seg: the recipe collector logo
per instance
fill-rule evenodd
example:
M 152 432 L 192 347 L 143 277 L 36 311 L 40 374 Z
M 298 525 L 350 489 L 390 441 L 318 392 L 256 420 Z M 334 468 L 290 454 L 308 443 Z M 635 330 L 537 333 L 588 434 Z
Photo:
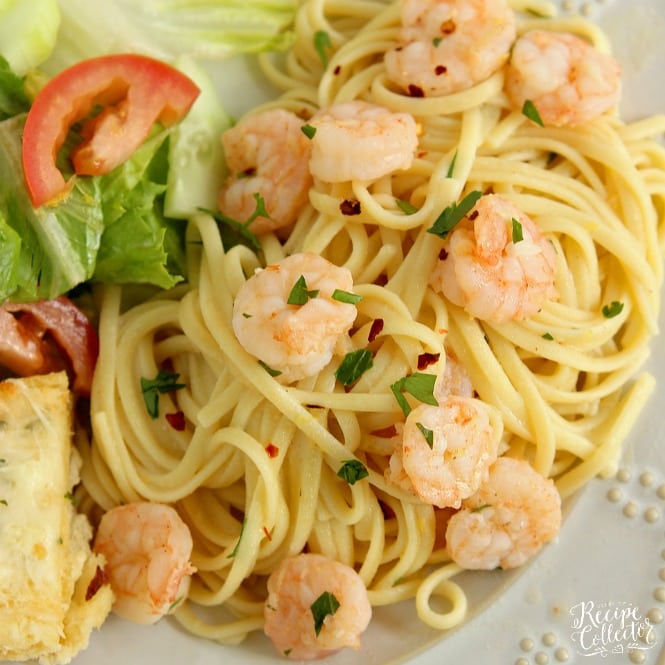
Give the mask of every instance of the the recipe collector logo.
M 570 608 L 571 620 L 571 638 L 576 646 L 578 654 L 584 656 L 600 656 L 604 658 L 612 655 L 627 654 L 651 649 L 656 643 L 653 627 L 648 618 L 642 614 L 638 606 L 632 603 L 618 601 L 598 602 L 590 601 L 581 601 Z

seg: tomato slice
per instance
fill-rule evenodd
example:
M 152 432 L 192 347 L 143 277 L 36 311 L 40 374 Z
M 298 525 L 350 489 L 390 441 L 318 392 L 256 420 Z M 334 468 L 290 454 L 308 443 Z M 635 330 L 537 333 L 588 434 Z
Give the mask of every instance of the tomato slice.
M 56 166 L 56 158 L 72 124 L 87 118 L 82 125 L 83 140 L 71 153 L 75 173 L 82 175 L 98 175 L 107 173 L 127 159 L 146 139 L 154 123 L 158 121 L 167 126 L 175 123 L 187 113 L 199 94 L 199 89 L 187 76 L 164 62 L 139 54 L 112 54 L 82 61 L 64 70 L 49 81 L 36 96 L 25 122 L 22 150 L 23 168 L 27 187 L 32 203 L 36 207 L 48 202 L 53 203 L 66 195 L 71 186 Z M 99 107 L 103 108 L 96 116 L 87 117 Z

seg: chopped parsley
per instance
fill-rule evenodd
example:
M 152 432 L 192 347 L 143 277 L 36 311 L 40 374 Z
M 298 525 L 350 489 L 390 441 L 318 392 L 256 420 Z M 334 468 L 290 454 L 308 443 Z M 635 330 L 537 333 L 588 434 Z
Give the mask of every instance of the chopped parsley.
M 554 339 L 554 338 L 551 333 L 547 332 L 542 335 L 542 338 L 549 341 L 553 341 Z
M 283 373 L 279 370 L 274 369 L 267 365 L 264 361 L 260 360 L 259 361 L 258 360 L 259 364 L 265 371 L 267 371 L 270 376 L 275 377 L 276 377 L 282 374 Z
M 409 202 L 401 199 L 395 199 L 396 204 L 406 215 L 410 215 L 416 213 L 419 209 L 413 205 Z
M 401 379 L 391 385 L 391 390 L 406 417 L 410 413 L 411 408 L 404 394 L 405 392 L 410 394 L 420 401 L 430 405 L 436 406 L 438 403 L 434 397 L 433 393 L 436 376 L 431 374 L 416 372 Z
M 443 38 L 439 37 L 434 37 L 432 41 L 433 46 L 436 48 L 441 42 Z
M 306 124 L 301 127 L 301 131 L 308 137 L 306 138 L 312 139 L 316 133 L 316 127 L 313 126 L 309 124 Z
M 184 599 L 184 595 L 180 595 L 170 604 L 168 610 L 167 609 L 167 614 L 171 613 L 179 604 L 181 604 Z
M 416 425 L 422 434 L 431 450 L 433 449 L 434 441 L 434 434 L 433 430 L 426 428 L 421 422 L 417 422 Z
M 457 151 L 456 151 L 450 164 L 447 173 L 446 178 L 450 178 L 453 176 L 454 170 L 456 164 L 457 156 Z
M 312 604 L 310 607 L 314 621 L 315 633 L 317 637 L 320 633 L 326 617 L 334 615 L 339 608 L 340 604 L 336 597 L 330 591 L 324 591 Z
M 359 379 L 361 375 L 372 367 L 373 363 L 373 356 L 371 351 L 367 349 L 359 349 L 347 353 L 340 364 L 335 373 L 335 377 L 345 386 L 349 386 Z
M 521 111 L 523 115 L 536 124 L 544 128 L 544 123 L 534 103 L 530 100 L 525 100 Z
M 366 467 L 358 459 L 350 459 L 344 461 L 341 466 L 336 475 L 351 485 L 355 484 L 359 480 L 368 477 L 369 473 Z
M 519 242 L 523 240 L 523 230 L 522 225 L 516 218 L 512 218 L 512 242 L 515 243 Z
M 242 522 L 239 536 L 234 548 L 231 553 L 226 558 L 234 558 L 237 554 L 242 537 L 245 529 L 246 523 L 246 517 Z
M 314 298 L 318 296 L 319 292 L 318 290 L 308 290 L 306 281 L 304 275 L 300 275 L 293 287 L 287 299 L 287 304 L 294 305 L 303 305 L 307 303 L 310 298 Z
M 332 294 L 331 298 L 340 302 L 345 303 L 352 304 L 356 304 L 360 302 L 363 298 L 362 296 L 338 289 L 335 289 Z
M 6 499 L 0 499 L 0 504 L 5 505 L 3 506 L 8 506 L 8 503 Z
M 71 491 L 69 491 L 65 493 L 65 497 L 72 505 L 76 506 L 78 502 L 78 501 L 74 495 Z
M 482 192 L 475 190 L 466 195 L 459 204 L 453 203 L 447 207 L 443 211 L 427 231 L 444 239 L 445 239 L 450 232 L 471 210 L 482 195 Z
M 323 65 L 324 69 L 327 68 L 328 62 L 328 55 L 327 50 L 332 48 L 332 44 L 328 32 L 321 30 L 317 30 L 314 34 L 313 38 L 315 51 L 316 50 Z
M 259 217 L 270 219 L 270 215 L 267 211 L 263 197 L 258 192 L 253 194 L 256 204 L 254 212 L 244 221 L 235 220 L 217 211 L 201 208 L 202 211 L 211 215 L 220 225 L 220 233 L 224 250 L 228 250 L 237 245 L 243 245 L 255 251 L 259 251 L 261 248 L 258 238 L 249 228 L 252 222 Z
M 624 306 L 622 302 L 616 301 L 612 301 L 609 305 L 605 305 L 602 309 L 602 313 L 605 318 L 611 318 L 615 317 L 621 313 Z
M 154 379 L 148 379 L 141 377 L 140 384 L 145 404 L 149 414 L 153 419 L 158 417 L 159 413 L 159 409 L 158 405 L 159 395 L 176 391 L 185 387 L 185 384 L 176 382 L 180 374 L 169 372 L 164 370 L 160 370 Z

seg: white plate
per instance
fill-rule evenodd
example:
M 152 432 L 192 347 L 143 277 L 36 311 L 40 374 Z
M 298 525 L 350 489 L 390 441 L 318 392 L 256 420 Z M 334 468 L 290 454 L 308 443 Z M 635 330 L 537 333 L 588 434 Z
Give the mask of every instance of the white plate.
M 665 450 L 659 410 L 663 406 L 662 392 L 657 391 L 629 439 L 618 478 L 595 481 L 585 490 L 565 522 L 557 542 L 548 547 L 530 566 L 518 573 L 476 573 L 469 577 L 471 604 L 480 611 L 461 628 L 443 637 L 422 626 L 416 619 L 411 603 L 377 611 L 372 625 L 363 637 L 363 650 L 358 653 L 343 652 L 325 662 L 332 664 L 361 662 L 365 665 L 407 662 L 416 665 L 451 663 L 542 665 L 549 663 L 665 663 Z M 625 71 L 622 115 L 629 120 L 655 112 L 665 112 L 665 0 L 601 0 L 579 3 L 562 1 L 563 13 L 580 12 L 598 21 L 607 32 Z M 187 635 L 168 619 L 152 627 L 139 626 L 111 617 L 100 631 L 93 635 L 89 649 L 75 659 L 75 665 L 160 665 L 164 664 L 213 665 L 241 662 L 250 665 L 285 663 L 260 634 L 238 647 L 225 647 Z M 625 627 L 639 617 L 651 623 L 650 640 L 639 639 L 632 649 L 626 633 L 602 644 L 609 628 L 608 621 L 592 622 L 590 613 L 584 613 L 578 630 L 572 608 L 587 609 L 621 609 L 632 614 Z M 244 110 L 256 74 L 244 59 L 225 64 L 224 76 L 216 76 L 227 110 L 234 116 Z M 650 368 L 665 386 L 665 351 L 661 339 L 656 339 Z M 599 646 L 607 646 L 606 653 L 595 652 L 590 642 L 594 636 Z

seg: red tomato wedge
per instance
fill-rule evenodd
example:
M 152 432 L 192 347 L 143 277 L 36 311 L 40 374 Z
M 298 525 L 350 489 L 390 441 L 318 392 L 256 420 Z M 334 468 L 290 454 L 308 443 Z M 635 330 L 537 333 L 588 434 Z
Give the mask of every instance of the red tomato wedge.
M 22 159 L 26 184 L 32 203 L 36 207 L 48 202 L 54 203 L 68 193 L 70 187 L 55 164 L 57 156 L 73 123 L 86 119 L 82 126 L 83 141 L 72 152 L 71 157 L 75 172 L 80 175 L 99 175 L 107 173 L 130 157 L 145 140 L 156 121 L 168 126 L 177 122 L 187 113 L 198 96 L 200 90 L 187 76 L 165 63 L 139 54 L 114 54 L 81 61 L 55 76 L 37 94 L 26 119 L 22 147 Z M 99 107 L 101 111 L 92 117 L 87 117 Z

